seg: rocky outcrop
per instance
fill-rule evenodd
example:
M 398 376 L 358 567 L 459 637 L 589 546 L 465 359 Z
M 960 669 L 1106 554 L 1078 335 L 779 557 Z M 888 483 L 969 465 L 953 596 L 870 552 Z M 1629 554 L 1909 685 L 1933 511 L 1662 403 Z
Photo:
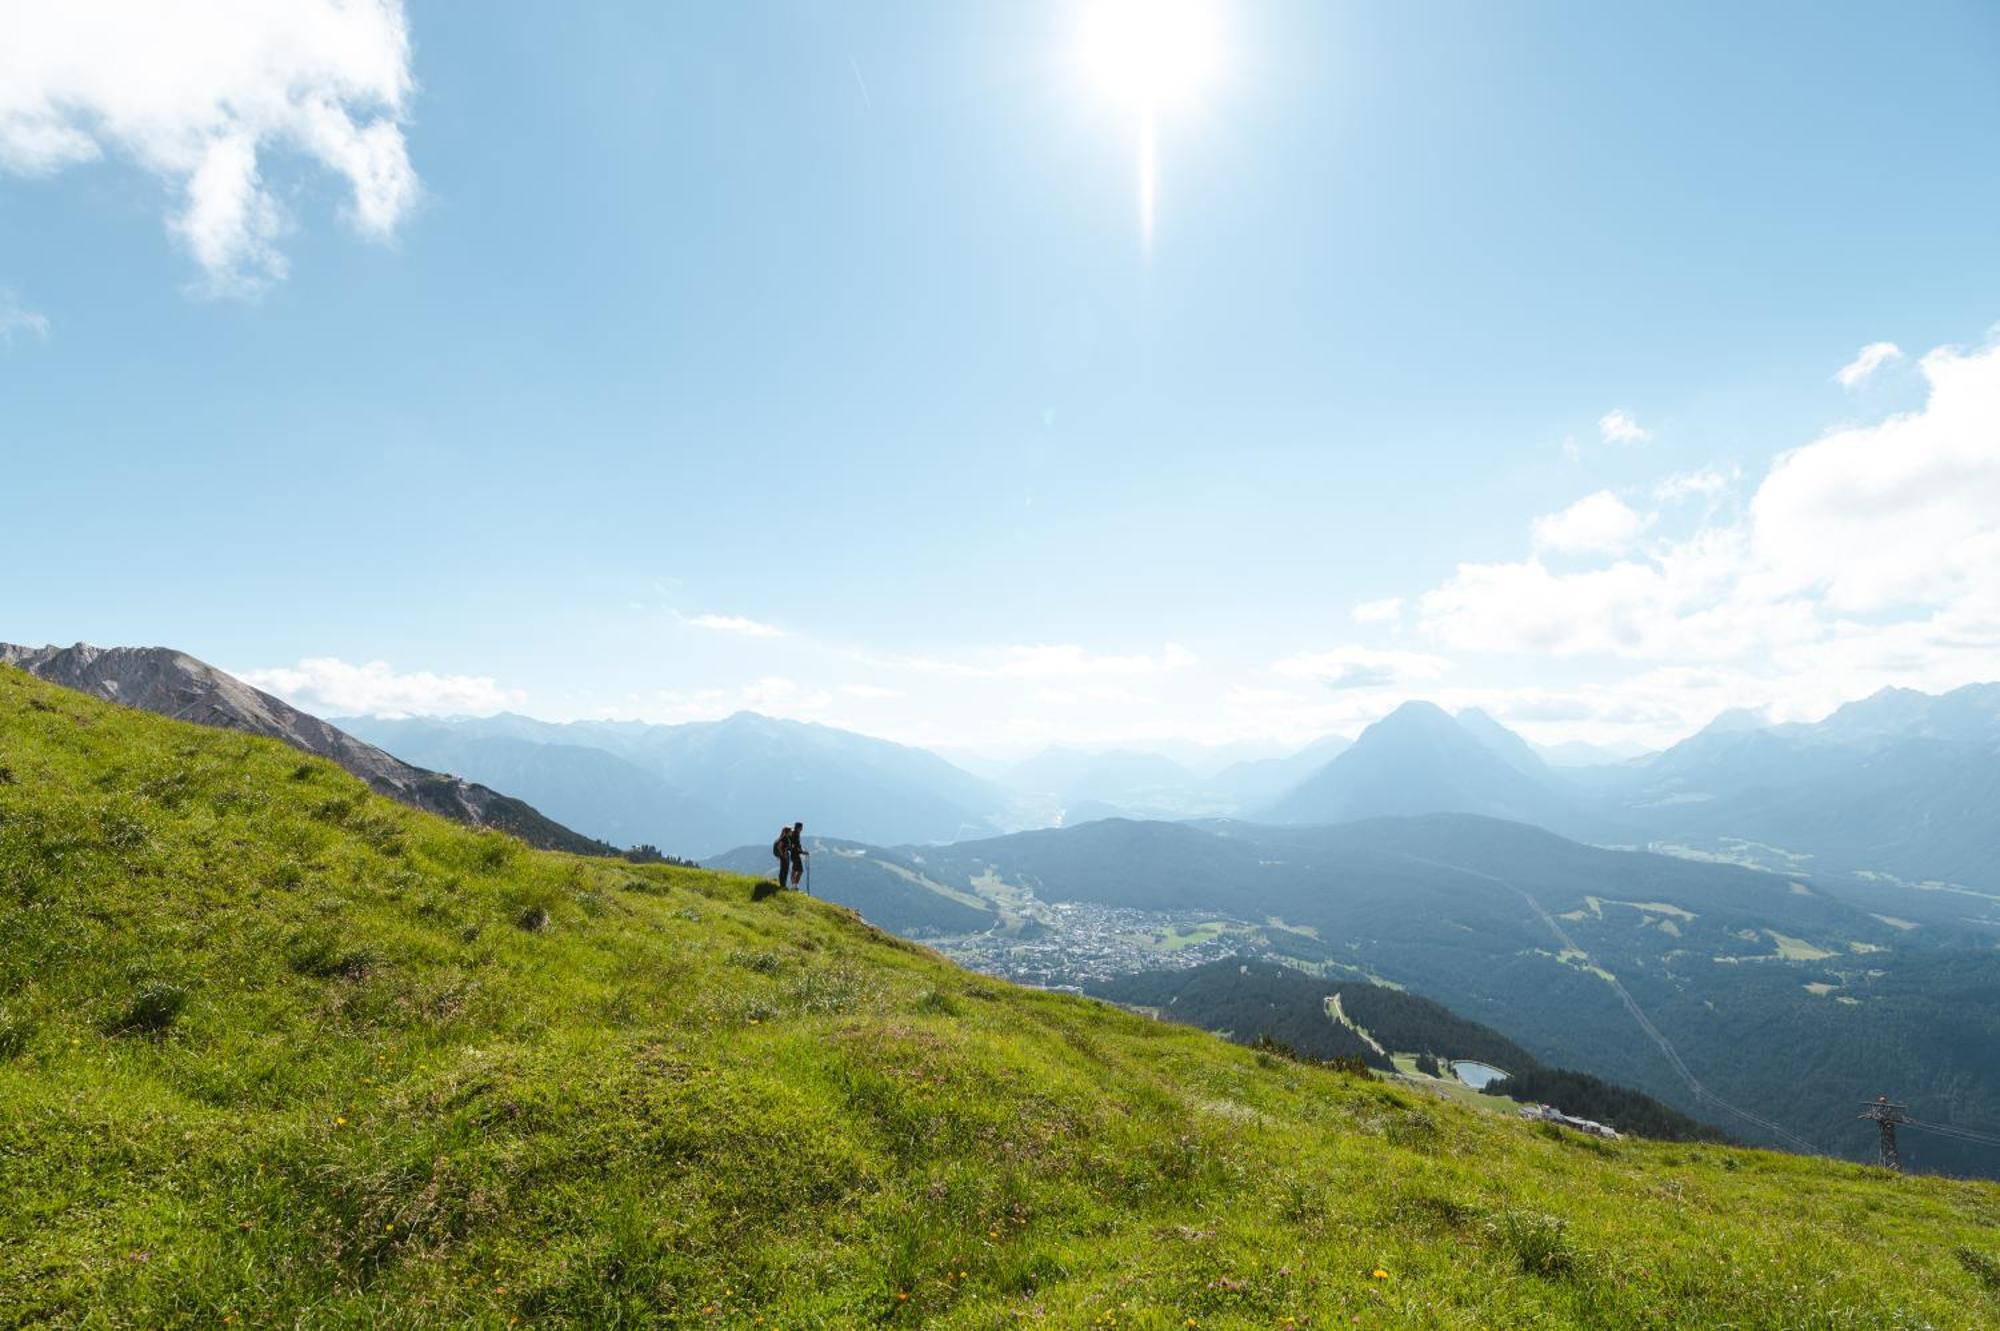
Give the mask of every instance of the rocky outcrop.
M 464 824 L 506 831 L 537 847 L 589 854 L 615 854 L 614 848 L 555 823 L 526 803 L 458 777 L 415 767 L 196 658 L 168 648 L 29 647 L 0 643 L 0 664 L 17 667 L 49 682 L 114 702 L 176 719 L 279 739 L 304 751 L 333 761 L 384 796 Z

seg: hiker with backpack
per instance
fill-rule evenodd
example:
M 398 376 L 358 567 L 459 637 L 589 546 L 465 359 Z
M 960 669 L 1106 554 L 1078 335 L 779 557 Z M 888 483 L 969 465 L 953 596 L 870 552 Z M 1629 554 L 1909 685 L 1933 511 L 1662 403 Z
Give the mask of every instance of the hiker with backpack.
M 772 853 L 779 863 L 775 881 L 781 889 L 788 885 L 794 871 L 794 830 L 790 827 L 781 827 L 779 835 L 773 844 Z
M 810 853 L 804 850 L 802 841 L 803 823 L 799 822 L 794 824 L 789 833 L 792 857 L 790 886 L 797 888 L 806 872 L 806 860 Z
M 805 873 L 805 861 L 810 852 L 804 850 L 802 842 L 803 822 L 798 822 L 789 827 L 782 827 L 777 840 L 773 842 L 772 853 L 778 862 L 777 883 L 779 887 L 798 887 Z

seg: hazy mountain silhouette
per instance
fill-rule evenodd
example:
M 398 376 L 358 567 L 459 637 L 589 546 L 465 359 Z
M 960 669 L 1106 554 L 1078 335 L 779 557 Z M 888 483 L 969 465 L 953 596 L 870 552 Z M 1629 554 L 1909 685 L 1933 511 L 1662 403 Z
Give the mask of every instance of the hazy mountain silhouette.
M 1352 742 L 1342 735 L 1330 734 L 1316 739 L 1297 752 L 1281 757 L 1240 761 L 1225 768 L 1204 783 L 1204 788 L 1220 802 L 1239 810 L 1259 808 L 1275 800 L 1325 766 L 1351 746 Z
M 1130 750 L 1089 752 L 1057 747 L 1048 749 L 1007 771 L 1004 782 L 1013 789 L 1032 794 L 1052 795 L 1066 801 L 1093 801 L 1117 805 L 1143 801 L 1162 792 L 1182 792 L 1196 784 L 1196 777 L 1187 767 L 1162 754 Z
M 1455 714 L 1454 719 L 1471 735 L 1516 770 L 1540 780 L 1548 775 L 1547 763 L 1523 737 L 1503 725 L 1482 709 L 1468 707 Z
M 944 840 L 991 831 L 990 815 L 1003 801 L 997 789 L 926 751 L 821 725 L 740 712 L 720 721 L 667 725 L 626 722 L 547 723 L 516 716 L 409 721 L 350 718 L 342 723 L 389 749 L 436 745 L 440 731 L 462 741 L 498 737 L 545 747 L 595 749 L 622 761 L 624 768 L 598 762 L 590 775 L 604 782 L 602 797 L 621 818 L 636 817 L 647 800 L 662 800 L 663 818 L 688 829 L 682 841 L 655 843 L 673 853 L 707 857 L 743 845 L 768 845 L 780 823 L 803 820 L 810 831 L 886 843 Z M 526 767 L 538 759 L 531 751 L 509 750 L 508 761 Z M 582 762 L 574 753 L 539 755 L 570 768 Z
M 1499 726 L 1485 717 L 1483 737 L 1430 702 L 1408 702 L 1372 726 L 1327 765 L 1282 796 L 1251 814 L 1258 820 L 1278 823 L 1326 824 L 1380 816 L 1459 812 L 1522 821 L 1573 833 L 1592 828 L 1598 823 L 1572 791 L 1547 775 L 1524 770 L 1495 749 L 1509 746 L 1489 733 Z M 1542 767 L 1530 750 L 1507 731 L 1525 761 Z
M 1728 713 L 1692 737 L 1649 759 L 1592 774 L 1618 819 L 1643 828 L 1650 837 L 1712 848 L 1755 842 L 1745 853 L 1787 852 L 1811 864 L 2000 888 L 2000 725 L 2000 685 L 1981 683 L 1938 696 L 1891 689 L 1842 707 L 1821 722 L 1768 725 L 1751 713 Z
M 604 749 L 577 744 L 539 742 L 507 734 L 475 735 L 453 725 L 419 720 L 396 724 L 393 732 L 395 752 L 410 761 L 514 792 L 576 829 L 619 845 L 650 844 L 672 854 L 690 856 L 711 845 L 727 821 L 714 807 L 631 761 Z M 374 731 L 378 725 L 362 719 L 356 727 Z

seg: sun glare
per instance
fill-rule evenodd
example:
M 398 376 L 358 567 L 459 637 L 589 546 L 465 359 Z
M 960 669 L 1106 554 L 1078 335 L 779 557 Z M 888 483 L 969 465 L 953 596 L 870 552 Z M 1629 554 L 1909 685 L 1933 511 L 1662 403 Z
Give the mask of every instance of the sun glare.
M 1152 249 L 1157 176 L 1159 121 L 1164 113 L 1186 104 L 1217 75 L 1220 36 L 1215 0 L 1093 0 L 1082 12 L 1081 58 L 1088 77 L 1101 93 L 1137 116 L 1138 200 L 1142 244 L 1149 257 Z
M 1211 0 L 1094 0 L 1083 13 L 1083 57 L 1091 77 L 1105 94 L 1148 115 L 1184 102 L 1201 88 L 1215 73 L 1218 34 L 1215 8 Z

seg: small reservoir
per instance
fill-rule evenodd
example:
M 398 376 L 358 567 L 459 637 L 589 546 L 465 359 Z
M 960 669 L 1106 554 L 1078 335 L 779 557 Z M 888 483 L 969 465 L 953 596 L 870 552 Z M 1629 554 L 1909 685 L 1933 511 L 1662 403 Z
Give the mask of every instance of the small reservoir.
M 1508 1074 L 1502 1069 L 1476 1061 L 1466 1060 L 1456 1060 L 1451 1063 L 1452 1072 L 1464 1084 L 1478 1090 L 1483 1090 L 1492 1082 L 1506 1078 Z

